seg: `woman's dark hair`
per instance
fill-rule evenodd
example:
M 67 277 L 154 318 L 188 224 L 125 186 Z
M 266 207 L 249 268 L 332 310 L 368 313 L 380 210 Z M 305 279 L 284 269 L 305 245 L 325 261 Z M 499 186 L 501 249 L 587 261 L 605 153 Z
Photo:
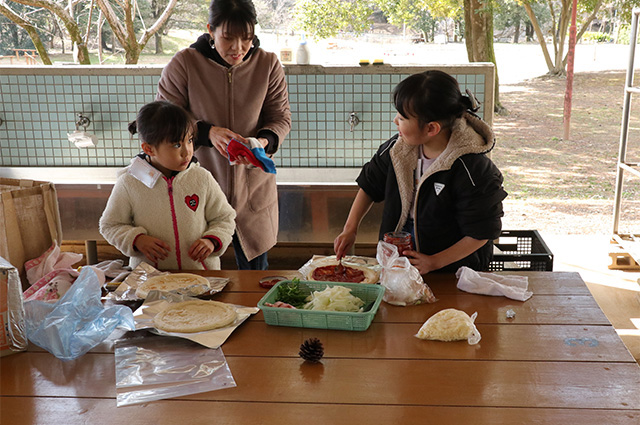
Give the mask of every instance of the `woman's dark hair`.
M 257 21 L 255 8 L 251 0 L 212 0 L 209 9 L 209 18 L 208 23 L 212 30 L 223 24 L 226 24 L 226 31 L 233 36 L 240 36 L 245 39 L 254 38 L 254 32 Z
M 477 107 L 474 99 L 461 93 L 457 80 L 445 72 L 437 70 L 432 70 L 412 75 L 400 82 L 393 91 L 393 101 L 396 109 L 404 117 L 414 116 L 419 120 L 421 125 L 438 120 L 443 128 L 450 128 L 454 121 L 461 116 L 467 110 L 476 111 Z
M 141 141 L 153 146 L 157 146 L 166 142 L 171 143 L 182 142 L 187 134 L 196 131 L 196 125 L 189 112 L 179 106 L 166 101 L 154 101 L 143 106 L 139 111 L 135 120 L 128 124 L 128 129 L 131 134 L 139 133 Z

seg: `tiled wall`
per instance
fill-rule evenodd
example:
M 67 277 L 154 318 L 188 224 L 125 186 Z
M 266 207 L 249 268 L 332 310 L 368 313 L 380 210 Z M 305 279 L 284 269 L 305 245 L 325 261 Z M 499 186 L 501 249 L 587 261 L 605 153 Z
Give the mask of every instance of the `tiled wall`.
M 66 167 L 83 166 L 122 167 L 139 151 L 139 142 L 127 133 L 127 123 L 133 119 L 140 106 L 154 99 L 162 67 L 99 67 L 65 66 L 15 67 L 7 66 L 0 69 L 0 167 Z M 480 115 L 491 124 L 493 105 L 493 64 L 472 64 L 461 66 L 414 67 L 371 66 L 359 68 L 307 66 L 286 66 L 293 123 L 292 131 L 276 157 L 276 164 L 281 167 L 359 167 L 370 158 L 380 144 L 397 132 L 392 120 L 395 114 L 391 99 L 391 93 L 395 85 L 410 74 L 433 68 L 444 69 L 459 80 L 462 90 L 470 88 L 482 103 Z M 75 131 L 76 113 L 84 113 L 92 121 L 87 130 L 100 138 L 97 147 L 78 149 L 67 138 L 67 133 Z M 360 123 L 351 131 L 347 121 L 351 112 L 357 113 Z

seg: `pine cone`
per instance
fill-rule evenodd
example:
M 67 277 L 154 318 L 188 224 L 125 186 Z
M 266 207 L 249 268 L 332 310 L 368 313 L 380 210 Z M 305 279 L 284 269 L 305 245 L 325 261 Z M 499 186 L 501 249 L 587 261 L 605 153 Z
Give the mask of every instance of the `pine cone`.
M 305 341 L 301 344 L 299 353 L 300 357 L 307 361 L 314 363 L 320 362 L 320 360 L 323 356 L 324 352 L 323 345 L 318 338 L 310 338 Z

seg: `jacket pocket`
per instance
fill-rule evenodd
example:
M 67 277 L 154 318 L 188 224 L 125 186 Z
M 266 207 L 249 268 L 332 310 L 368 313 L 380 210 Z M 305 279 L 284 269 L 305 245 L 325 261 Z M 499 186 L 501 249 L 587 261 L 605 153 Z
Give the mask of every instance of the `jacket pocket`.
M 277 193 L 276 178 L 275 174 L 266 173 L 258 168 L 247 169 L 246 177 L 247 191 L 249 195 L 248 202 L 249 209 L 254 212 L 258 212 L 268 207 L 277 201 Z

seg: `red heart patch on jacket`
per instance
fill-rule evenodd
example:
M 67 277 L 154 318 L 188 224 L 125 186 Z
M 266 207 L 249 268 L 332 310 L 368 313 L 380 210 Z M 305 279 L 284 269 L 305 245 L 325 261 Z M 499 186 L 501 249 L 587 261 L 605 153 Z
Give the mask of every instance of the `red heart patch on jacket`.
M 190 209 L 194 211 L 196 211 L 197 208 L 199 203 L 199 199 L 198 195 L 194 194 L 193 195 L 185 197 L 185 202 Z

